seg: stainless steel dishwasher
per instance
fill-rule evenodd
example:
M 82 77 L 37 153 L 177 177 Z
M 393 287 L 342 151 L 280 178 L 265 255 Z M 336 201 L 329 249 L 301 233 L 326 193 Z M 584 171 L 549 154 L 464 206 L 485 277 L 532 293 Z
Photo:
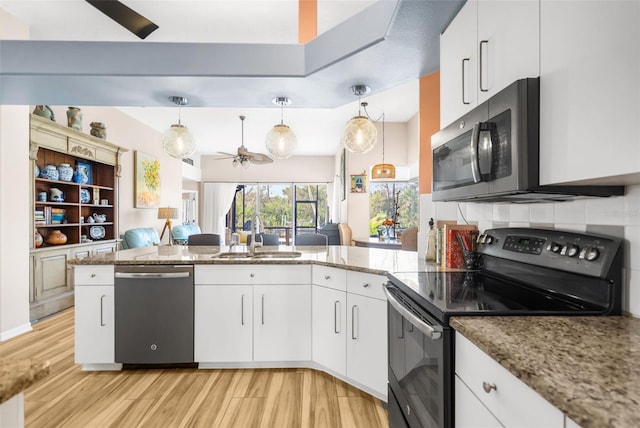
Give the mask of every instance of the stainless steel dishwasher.
M 193 363 L 194 335 L 194 291 L 193 266 L 172 265 L 168 266 L 138 265 L 134 266 L 115 266 L 115 362 L 135 365 L 150 364 L 172 364 Z

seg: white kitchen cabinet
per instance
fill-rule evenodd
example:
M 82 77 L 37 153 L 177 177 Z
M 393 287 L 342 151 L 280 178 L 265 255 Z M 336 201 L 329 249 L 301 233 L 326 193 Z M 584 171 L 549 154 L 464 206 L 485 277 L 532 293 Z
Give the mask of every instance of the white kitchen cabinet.
M 454 381 L 455 383 L 455 424 L 456 428 L 500 428 L 504 427 L 500 423 L 464 383 L 460 379 L 456 374 Z
M 540 104 L 540 184 L 627 184 L 640 182 L 640 72 L 640 1 L 581 1 L 583 2 L 542 1 L 540 25 L 541 47 Z
M 75 363 L 91 365 L 98 364 L 115 364 L 114 294 L 114 266 L 76 265 L 74 270 L 75 288 Z
M 455 402 L 457 418 L 458 412 L 470 412 L 462 419 L 467 421 L 486 420 L 486 415 L 481 406 L 485 407 L 502 425 L 507 427 L 516 426 L 522 428 L 530 427 L 563 428 L 565 415 L 523 382 L 516 377 L 463 336 L 456 333 L 455 369 L 457 378 L 465 384 L 478 402 L 467 408 L 459 408 L 459 402 Z M 462 400 L 472 400 L 470 396 L 463 394 Z M 456 399 L 459 397 L 456 391 Z M 464 405 L 464 401 L 460 405 Z
M 505 0 L 469 0 L 463 7 L 443 34 L 440 41 L 441 117 L 441 129 L 516 80 L 540 75 L 540 47 L 539 42 L 540 0 L 509 1 Z
M 388 369 L 387 346 L 387 300 L 381 300 L 350 293 L 347 293 L 347 377 L 370 388 L 380 396 L 387 398 Z
M 254 361 L 311 361 L 311 284 L 254 285 Z
M 196 362 L 248 362 L 253 360 L 253 287 L 249 285 L 195 285 L 194 326 L 194 357 Z
M 346 326 L 347 322 L 346 312 L 347 312 L 346 292 L 313 284 L 312 294 L 312 310 L 313 318 L 312 329 L 313 361 L 345 377 L 347 356 L 346 352 L 347 338 Z

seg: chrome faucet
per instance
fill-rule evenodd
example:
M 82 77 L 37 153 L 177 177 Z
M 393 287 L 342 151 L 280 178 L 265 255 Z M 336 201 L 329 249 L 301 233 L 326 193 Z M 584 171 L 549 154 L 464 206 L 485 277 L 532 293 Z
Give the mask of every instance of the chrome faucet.
M 261 233 L 262 227 L 262 223 L 261 219 L 259 215 L 255 215 L 255 216 L 252 222 L 251 233 L 251 242 L 249 248 L 249 253 L 255 253 L 255 248 L 262 246 L 262 240 L 258 241 L 258 234 Z

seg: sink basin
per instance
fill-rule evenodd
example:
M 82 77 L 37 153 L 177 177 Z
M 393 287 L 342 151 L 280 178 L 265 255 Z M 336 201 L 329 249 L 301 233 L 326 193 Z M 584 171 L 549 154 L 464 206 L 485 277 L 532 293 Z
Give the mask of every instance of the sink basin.
M 296 258 L 301 256 L 303 254 L 301 252 L 293 251 L 262 251 L 251 254 L 244 252 L 231 252 L 221 253 L 213 257 L 216 258 L 244 259 L 252 258 L 256 258 L 260 259 L 265 258 Z

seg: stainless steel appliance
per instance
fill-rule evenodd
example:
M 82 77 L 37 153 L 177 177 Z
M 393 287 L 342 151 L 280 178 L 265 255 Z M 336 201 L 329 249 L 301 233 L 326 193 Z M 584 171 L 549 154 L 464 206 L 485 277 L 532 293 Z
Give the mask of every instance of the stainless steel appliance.
M 448 325 L 451 316 L 565 315 L 613 315 L 621 313 L 621 292 L 623 249 L 621 239 L 552 230 L 518 228 L 490 229 L 478 238 L 478 269 L 453 272 L 398 272 L 388 275 L 389 281 L 385 288 L 388 300 L 389 392 L 388 396 L 390 427 L 403 427 L 454 427 L 454 332 Z
M 432 137 L 433 159 L 433 190 L 432 197 L 434 201 L 459 201 L 466 200 L 527 202 L 545 200 L 565 200 L 580 196 L 607 196 L 624 194 L 624 186 L 539 186 L 539 77 L 518 80 L 443 129 Z
M 115 266 L 115 361 L 119 363 L 137 365 L 193 363 L 194 335 L 194 289 L 193 266 L 159 266 L 146 265 L 142 266 Z

